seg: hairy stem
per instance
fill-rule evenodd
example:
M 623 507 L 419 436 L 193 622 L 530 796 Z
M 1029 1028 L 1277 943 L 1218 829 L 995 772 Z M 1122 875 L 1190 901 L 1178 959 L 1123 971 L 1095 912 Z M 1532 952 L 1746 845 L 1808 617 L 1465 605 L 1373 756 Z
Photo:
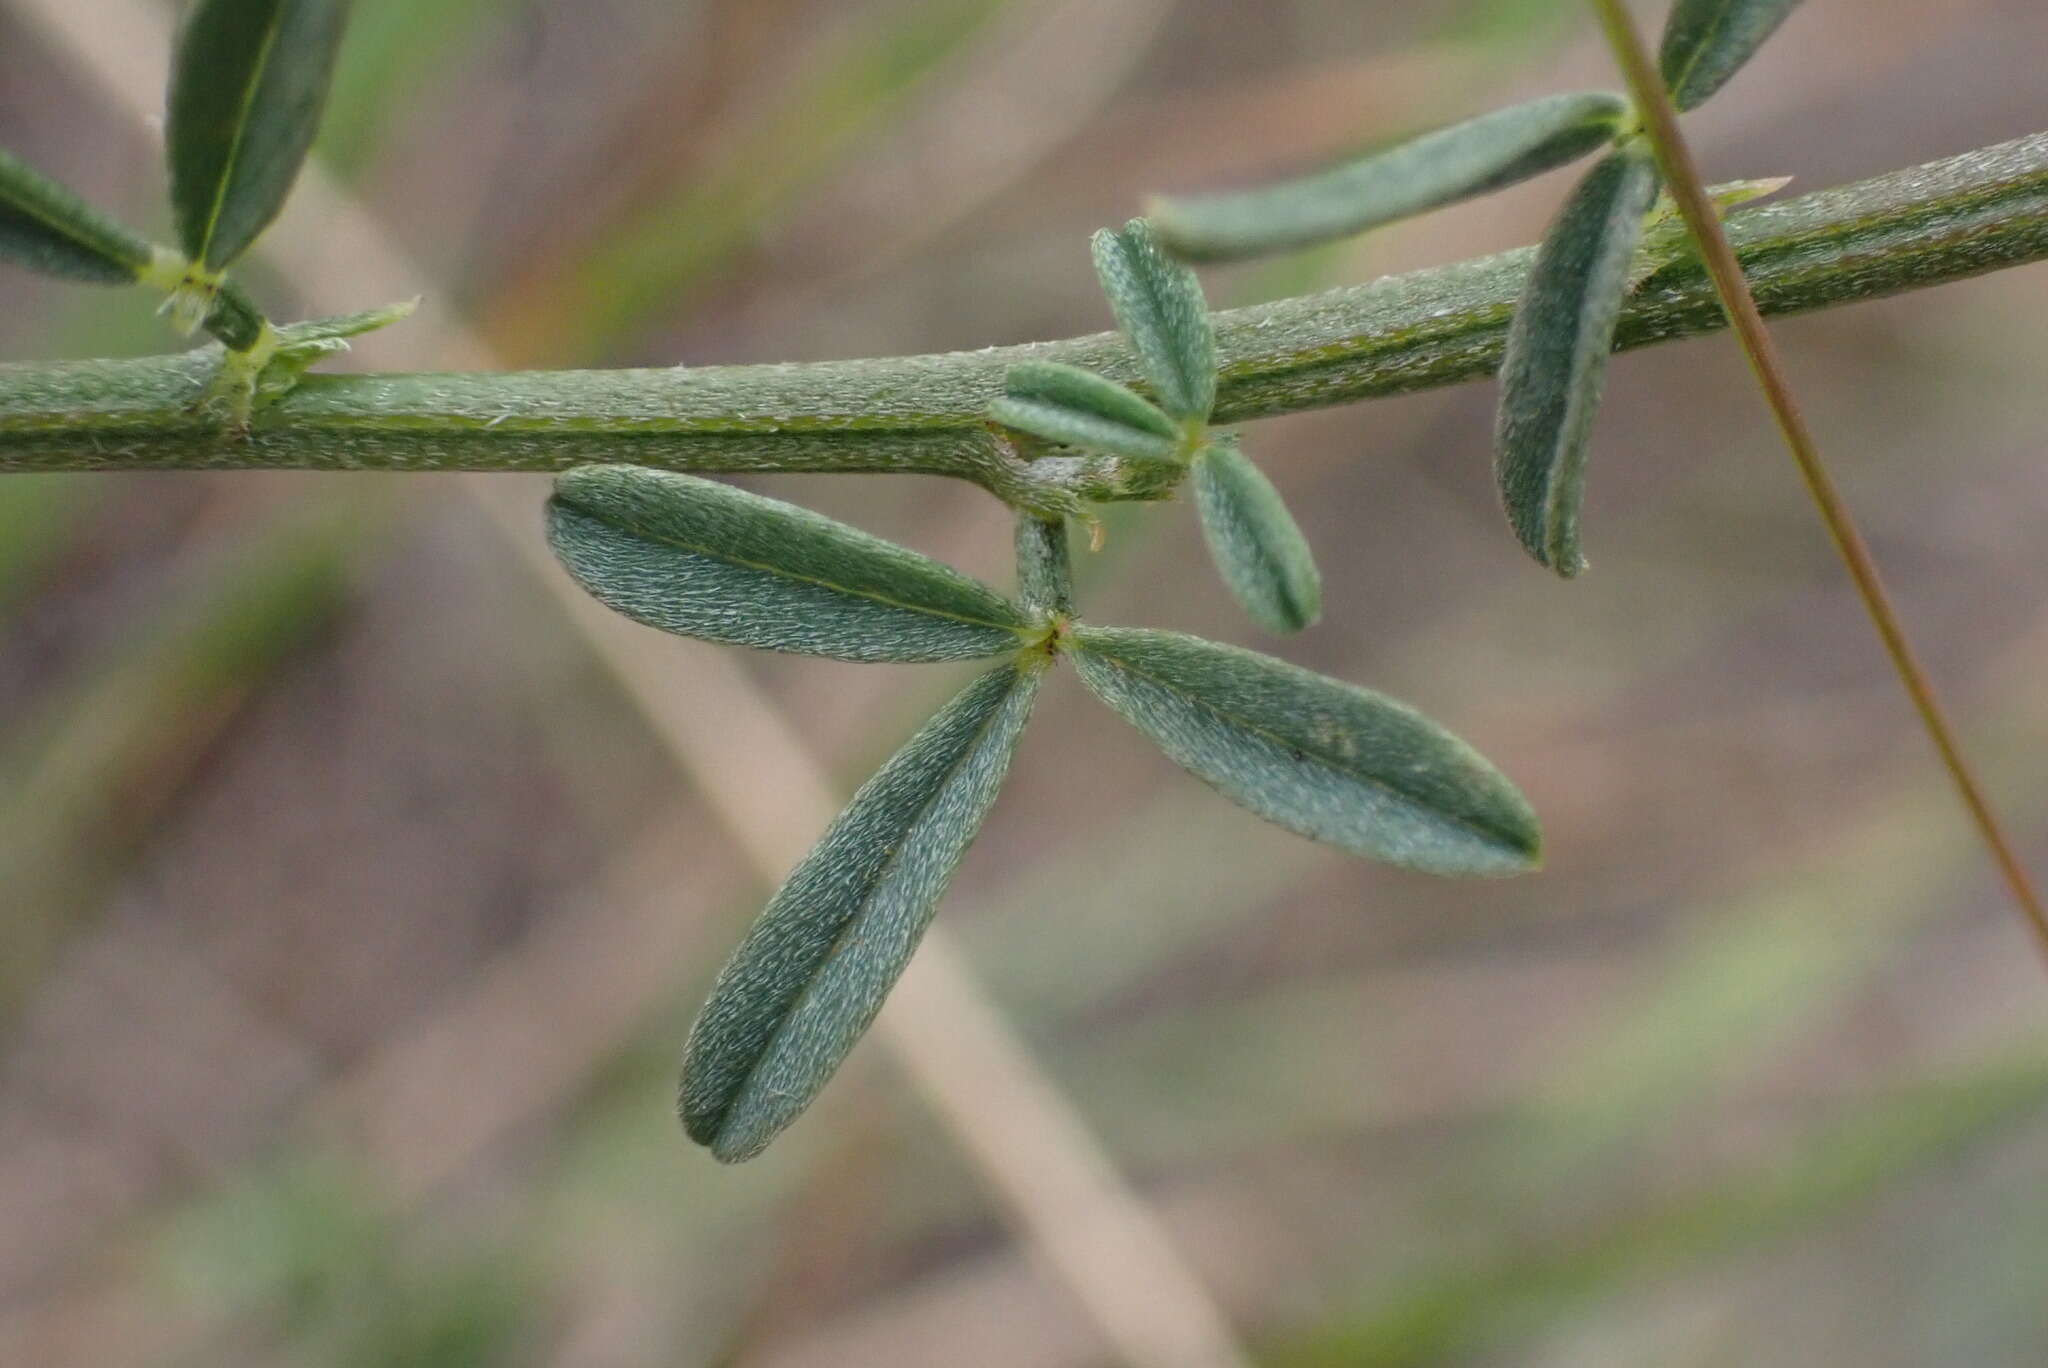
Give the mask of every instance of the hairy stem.
M 1786 378 L 1745 269 L 1715 213 L 1668 94 L 1621 0 L 1592 0 L 1604 30 L 1640 111 L 1670 191 L 1699 249 L 1715 291 L 1817 511 L 1846 568 L 1892 666 L 2044 956 L 2048 956 L 2048 914 L 1970 763 L 1890 600 L 1874 558 L 1832 478 Z
M 980 417 L 1013 360 L 1052 357 L 1135 381 L 1133 359 L 1113 333 L 1065 341 L 953 354 L 794 365 L 547 372 L 312 375 L 281 401 L 258 412 L 247 434 L 231 434 L 193 407 L 219 355 L 213 347 L 172 357 L 0 366 L 0 471 L 205 468 L 454 470 L 551 470 L 600 460 L 700 471 L 887 472 L 939 474 L 976 480 L 1012 502 L 1043 507 L 1037 488 L 1057 481 L 1054 462 L 1022 463 Z M 1731 216 L 1728 231 L 1764 312 L 1791 313 L 1932 285 L 2048 257 L 2048 132 Z M 1524 250 L 1219 314 L 1220 421 L 1237 421 L 1459 382 L 1492 371 L 1532 255 Z M 1660 265 L 1631 296 L 1617 344 L 1627 348 L 1710 331 L 1726 325 L 1707 271 L 1691 257 Z

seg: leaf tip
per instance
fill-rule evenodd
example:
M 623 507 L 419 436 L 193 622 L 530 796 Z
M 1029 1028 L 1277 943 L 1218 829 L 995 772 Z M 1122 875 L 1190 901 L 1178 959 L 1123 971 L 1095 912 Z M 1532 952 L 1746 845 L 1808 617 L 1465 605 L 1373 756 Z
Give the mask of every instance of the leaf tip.
M 1577 525 L 1573 522 L 1551 527 L 1547 540 L 1539 544 L 1530 544 L 1528 549 L 1536 560 L 1562 580 L 1576 580 L 1587 568 L 1589 563 L 1582 552 Z
M 1492 810 L 1484 822 L 1482 838 L 1459 845 L 1446 845 L 1426 852 L 1422 858 L 1394 861 L 1428 873 L 1458 877 L 1509 878 L 1542 871 L 1546 852 L 1540 821 L 1532 805 L 1518 787 L 1488 765 L 1495 785 Z
M 678 1100 L 678 1115 L 687 1139 L 706 1150 L 718 1163 L 729 1165 L 741 1163 L 756 1157 L 763 1152 L 779 1127 L 763 1133 L 760 1127 L 746 1127 L 735 1123 L 731 1108 L 707 1111 L 694 1106 L 686 1091 Z
M 686 1070 L 676 1101 L 676 1114 L 686 1136 L 691 1142 L 709 1148 L 716 1139 L 717 1129 L 696 1104 L 689 1089 L 689 1076 Z
M 766 1148 L 770 1137 L 749 1133 L 735 1134 L 732 1128 L 720 1131 L 702 1143 L 716 1161 L 726 1165 L 735 1165 L 758 1157 Z
M 1270 596 L 1258 599 L 1241 599 L 1242 607 L 1265 629 L 1277 634 L 1289 635 L 1301 632 L 1318 623 L 1322 613 L 1320 576 L 1314 565 L 1309 563 L 1294 571 L 1274 587 L 1274 591 Z

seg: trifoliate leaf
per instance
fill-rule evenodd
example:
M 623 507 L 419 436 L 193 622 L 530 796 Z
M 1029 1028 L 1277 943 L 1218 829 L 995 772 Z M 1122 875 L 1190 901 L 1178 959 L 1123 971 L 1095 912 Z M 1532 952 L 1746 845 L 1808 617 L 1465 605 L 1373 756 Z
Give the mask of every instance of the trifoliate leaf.
M 1583 569 L 1579 534 L 1586 447 L 1629 278 L 1631 258 L 1657 190 L 1657 172 L 1648 140 L 1637 140 L 1605 157 L 1581 182 L 1546 235 L 1513 316 L 1500 369 L 1501 392 L 1496 426 L 1495 475 L 1510 521 L 1520 541 L 1540 563 L 1569 578 Z
M 1405 705 L 1266 656 L 1176 633 L 1082 627 L 1075 629 L 1073 659 L 1086 686 L 1158 744 L 1170 757 L 1232 800 L 1288 830 L 1372 858 L 1440 874 L 1509 874 L 1535 867 L 1541 842 L 1535 816 L 1517 790 L 1470 747 Z
M 1713 94 L 1747 62 L 1789 14 L 1800 0 L 1677 0 L 1669 14 L 1661 42 L 1660 68 L 1676 109 L 1691 110 Z
M 1543 98 L 1434 131 L 1372 155 L 1299 179 L 1237 193 L 1158 198 L 1147 207 L 1161 241 L 1174 253 L 1194 260 L 1228 260 L 1303 247 L 1349 235 L 1518 182 L 1576 159 L 1612 140 L 1631 114 L 1625 98 L 1609 93 L 1577 93 Z
M 100 213 L 63 186 L 46 177 L 4 150 L 0 150 L 0 257 L 54 276 L 96 283 L 135 284 L 152 265 L 155 251 L 150 244 Z
M 680 1110 L 687 1133 L 725 1162 L 749 1159 L 810 1104 L 871 1022 L 913 953 L 954 871 L 992 804 L 1030 710 L 1043 668 L 1008 663 L 981 677 L 937 714 L 862 788 L 777 892 L 720 976 L 689 1037 L 680 1093 Z
M 348 0 L 198 0 L 180 29 L 173 63 L 166 132 L 174 213 L 184 253 L 208 272 L 218 272 L 244 252 L 280 210 L 315 135 L 347 18 Z
M 1241 605 L 1261 625 L 1274 632 L 1297 632 L 1320 618 L 1322 584 L 1309 547 L 1272 482 L 1243 455 L 1234 438 L 1225 437 L 1202 449 L 1192 461 L 1191 476 L 1205 539 L 1220 574 Z
M 1214 339 L 1201 284 L 1190 269 L 1166 255 L 1146 221 L 1134 218 L 1122 230 L 1102 229 L 1093 236 L 1091 246 L 1096 272 L 1118 322 L 1132 346 L 1162 408 L 1175 419 L 1206 420 L 1214 402 L 1216 385 Z
M 548 532 L 555 553 L 581 585 L 606 605 L 648 626 L 712 641 L 860 661 L 931 661 L 985 657 L 1018 649 L 1026 620 L 1016 606 L 993 590 L 937 561 L 795 506 L 694 477 L 626 465 L 575 469 L 558 478 L 548 512 Z
M 1136 459 L 1170 461 L 1176 459 L 1182 435 L 1180 427 L 1155 405 L 1118 383 L 1081 368 L 1061 363 L 1040 361 L 1014 364 L 1006 373 L 1005 394 L 991 403 L 990 416 L 997 422 L 1052 443 Z

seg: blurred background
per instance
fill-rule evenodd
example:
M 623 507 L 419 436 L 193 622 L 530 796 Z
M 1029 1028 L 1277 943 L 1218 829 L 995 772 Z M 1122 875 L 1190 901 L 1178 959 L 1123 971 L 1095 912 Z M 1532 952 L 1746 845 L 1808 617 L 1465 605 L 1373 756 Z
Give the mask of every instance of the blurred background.
M 1595 443 L 1585 578 L 1556 583 L 1515 548 L 1490 489 L 1488 384 L 1261 423 L 1248 434 L 1318 548 L 1328 615 L 1299 641 L 1258 640 L 1210 573 L 1189 509 L 1119 509 L 1079 576 L 1090 615 L 1239 640 L 1414 701 L 1519 780 L 1546 820 L 1548 870 L 1510 883 L 1446 883 L 1353 861 L 1262 825 L 1177 770 L 1067 680 L 1047 690 L 1009 786 L 942 912 L 993 1006 L 1169 1236 L 1249 1361 L 1276 1364 L 2038 1364 L 2048 1359 L 2048 983 L 1885 668 L 1730 343 L 1719 337 L 1619 357 Z M 1031 1174 L 997 1174 L 964 1135 L 1037 1136 L 1041 1117 L 1000 1094 L 941 1107 L 870 1038 L 816 1107 L 759 1161 L 728 1170 L 684 1142 L 670 1108 L 681 1035 L 713 972 L 767 892 L 760 831 L 800 850 L 819 827 L 787 769 L 743 734 L 779 717 L 843 795 L 963 678 L 957 670 L 780 659 L 632 632 L 671 702 L 736 733 L 725 764 L 676 767 L 615 674 L 504 535 L 448 477 L 136 474 L 0 480 L 0 1363 L 27 1365 L 982 1365 L 1075 1368 L 1129 1361 L 1029 1229 Z M 1546 91 L 1616 83 L 1578 0 L 1273 0 L 359 0 L 316 160 L 363 217 L 301 204 L 272 241 L 323 244 L 250 285 L 280 317 L 426 295 L 422 320 L 360 341 L 351 365 L 590 366 L 801 360 L 986 346 L 1106 327 L 1084 240 L 1153 190 L 1240 182 Z M 2048 266 L 1780 323 L 1794 378 L 1930 663 L 2032 864 L 2048 870 L 2048 617 L 2039 529 L 2048 518 Z M 1796 193 L 2048 128 L 2048 16 L 2035 0 L 1881 7 L 1817 0 L 1690 126 L 1710 179 L 1792 174 Z M 165 9 L 142 0 L 0 0 L 0 143 L 162 237 L 159 106 Z M 1208 277 L 1219 306 L 1373 277 L 1533 241 L 1563 189 L 1557 176 L 1329 251 Z M 1007 583 L 1006 517 L 984 493 L 935 480 L 795 477 L 750 482 Z M 141 353 L 170 346 L 141 293 L 70 288 L 0 273 L 0 360 Z M 545 484 L 500 476 L 533 524 Z

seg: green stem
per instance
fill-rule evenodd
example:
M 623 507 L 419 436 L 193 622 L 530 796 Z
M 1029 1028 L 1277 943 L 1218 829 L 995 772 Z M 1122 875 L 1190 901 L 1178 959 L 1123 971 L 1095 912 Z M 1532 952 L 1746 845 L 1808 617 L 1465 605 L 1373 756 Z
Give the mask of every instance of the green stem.
M 219 355 L 212 348 L 173 357 L 0 366 L 0 471 L 205 468 L 456 470 L 549 470 L 598 461 L 632 462 L 692 471 L 903 472 L 967 477 L 1011 500 L 1049 511 L 1048 485 L 1098 498 L 1132 494 L 1093 489 L 1075 463 L 1021 462 L 980 417 L 1012 360 L 1048 356 L 1135 380 L 1131 356 L 1113 333 L 1062 342 L 922 357 L 795 365 L 558 372 L 311 376 L 284 400 L 260 410 L 246 435 L 231 434 L 193 408 Z M 2048 257 L 2048 133 L 1733 215 L 1729 228 L 1765 310 L 1785 314 L 1918 288 Z M 1524 250 L 1217 315 L 1221 376 L 1217 421 L 1231 422 L 1457 382 L 1491 372 L 1532 254 Z M 1696 260 L 1663 264 L 1631 296 L 1618 343 L 1629 348 L 1724 327 L 1711 282 Z
M 1717 296 L 1820 516 L 1850 576 L 1897 675 L 2043 953 L 2048 957 L 2048 913 L 1970 764 L 1898 617 L 1871 553 L 1826 466 L 1787 381 L 1744 266 L 1715 213 L 1668 94 L 1622 0 L 1593 0 L 1604 30 L 1643 118 L 1666 182 L 1702 256 Z

